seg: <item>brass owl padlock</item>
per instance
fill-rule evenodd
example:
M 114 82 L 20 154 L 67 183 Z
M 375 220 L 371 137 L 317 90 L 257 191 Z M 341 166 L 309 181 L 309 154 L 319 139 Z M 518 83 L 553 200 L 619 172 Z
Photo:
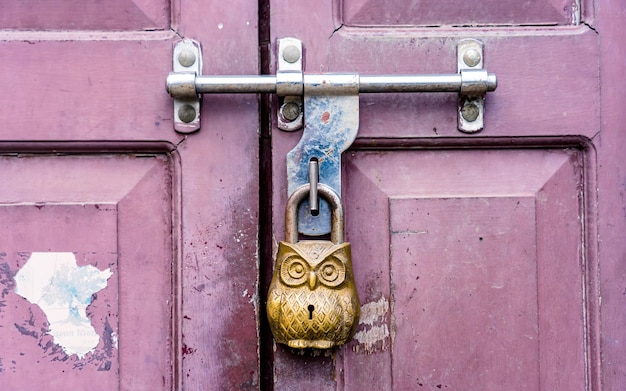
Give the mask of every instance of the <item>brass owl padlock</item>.
M 276 341 L 294 348 L 312 348 L 325 349 L 344 344 L 350 340 L 354 334 L 360 313 L 360 306 L 352 269 L 350 243 L 343 243 L 344 229 L 343 209 L 340 197 L 329 187 L 323 184 L 318 184 L 318 194 L 327 200 L 332 209 L 332 226 L 331 241 L 323 240 L 306 240 L 298 241 L 298 225 L 297 212 L 299 204 L 309 194 L 310 184 L 305 184 L 294 191 L 287 203 L 285 222 L 285 241 L 280 241 L 267 302 L 267 312 L 271 330 Z

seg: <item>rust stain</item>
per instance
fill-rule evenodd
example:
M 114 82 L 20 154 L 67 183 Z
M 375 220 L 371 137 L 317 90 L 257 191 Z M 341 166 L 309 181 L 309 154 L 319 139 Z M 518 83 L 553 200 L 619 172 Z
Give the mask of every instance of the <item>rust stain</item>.
M 328 123 L 330 118 L 330 113 L 327 111 L 326 111 L 322 114 L 321 118 L 321 121 L 324 123 Z

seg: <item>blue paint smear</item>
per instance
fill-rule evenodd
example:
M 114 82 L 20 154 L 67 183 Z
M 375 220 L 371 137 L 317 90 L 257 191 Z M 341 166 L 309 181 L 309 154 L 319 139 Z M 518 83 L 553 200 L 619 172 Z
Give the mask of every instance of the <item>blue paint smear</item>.
M 79 267 L 74 265 L 70 266 L 66 264 L 60 266 L 56 269 L 51 281 L 43 290 L 44 295 L 43 299 L 48 305 L 61 304 L 70 304 L 70 317 L 83 320 L 78 311 L 78 304 L 89 305 L 92 301 L 92 294 L 102 289 L 102 285 L 106 286 L 106 280 L 98 269 L 90 265 Z

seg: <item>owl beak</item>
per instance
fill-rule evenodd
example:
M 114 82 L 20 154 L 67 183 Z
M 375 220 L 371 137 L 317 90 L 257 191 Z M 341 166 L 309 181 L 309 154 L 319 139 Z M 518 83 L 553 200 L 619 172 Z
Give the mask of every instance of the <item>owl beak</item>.
M 315 273 L 316 272 L 311 271 L 310 273 L 309 271 L 309 285 L 311 290 L 314 290 L 317 284 L 317 277 Z

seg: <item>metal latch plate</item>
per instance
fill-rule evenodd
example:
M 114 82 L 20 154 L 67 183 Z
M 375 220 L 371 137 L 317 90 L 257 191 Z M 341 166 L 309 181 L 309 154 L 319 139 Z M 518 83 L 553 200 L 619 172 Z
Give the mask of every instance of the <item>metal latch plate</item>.
M 484 126 L 484 110 L 485 94 L 474 95 L 461 93 L 459 96 L 458 111 L 458 130 L 465 133 L 476 133 L 482 130 Z M 457 69 L 458 73 L 469 70 L 483 70 L 483 43 L 475 39 L 464 39 L 457 44 Z
M 177 73 L 198 75 L 202 75 L 202 60 L 200 44 L 194 40 L 184 39 L 176 44 L 173 53 L 173 71 Z M 191 133 L 200 129 L 200 102 L 201 96 L 196 94 L 196 98 L 174 98 L 174 129 L 180 133 Z

